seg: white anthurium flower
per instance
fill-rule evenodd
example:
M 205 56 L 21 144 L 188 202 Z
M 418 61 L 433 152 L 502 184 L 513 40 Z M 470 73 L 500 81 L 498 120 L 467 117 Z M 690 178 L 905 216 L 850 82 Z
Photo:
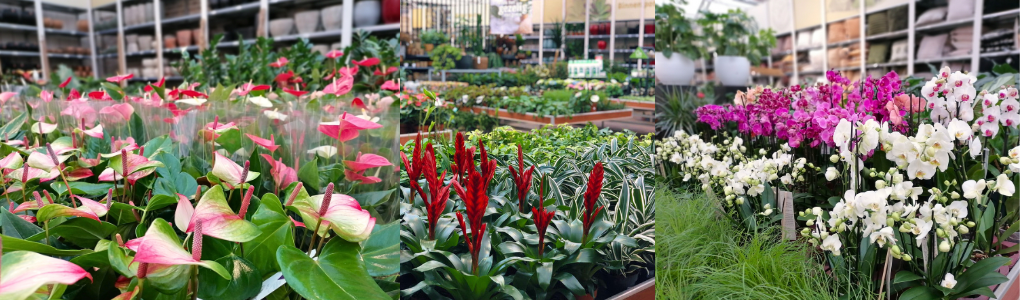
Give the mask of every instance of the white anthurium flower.
M 275 110 L 270 111 L 268 110 L 263 112 L 264 115 L 268 118 L 274 120 L 278 120 L 284 122 L 287 120 L 288 116 Z
M 826 170 L 825 177 L 827 181 L 831 181 L 835 179 L 839 176 L 839 174 L 838 170 L 834 167 L 830 167 Z
M 837 147 L 841 147 L 846 144 L 851 137 L 851 125 L 849 121 L 845 119 L 841 119 L 835 129 L 833 137 L 834 142 Z
M 886 244 L 890 244 L 895 245 L 896 241 L 894 236 L 894 232 L 892 227 L 885 227 L 878 231 L 871 233 L 870 238 L 871 243 L 877 243 L 880 247 L 885 248 Z
M 251 103 L 257 106 L 265 108 L 269 108 L 273 107 L 273 104 L 268 98 L 260 96 L 255 96 L 257 97 L 249 97 L 248 100 Z
M 475 103 L 478 104 L 482 103 L 483 99 L 484 101 L 484 96 L 478 96 L 477 98 L 476 96 L 476 99 Z
M 970 150 L 969 152 L 970 156 L 974 159 L 976 159 L 981 153 L 982 152 L 980 139 L 976 138 L 974 138 L 971 142 L 969 146 Z
M 963 197 L 967 199 L 973 199 L 981 195 L 986 186 L 986 182 L 983 179 L 978 181 L 970 180 L 963 183 L 962 188 L 964 192 Z
M 337 148 L 334 146 L 321 146 L 308 150 L 307 153 L 317 155 L 324 158 L 329 158 L 337 154 Z
M 469 99 L 469 96 L 467 95 L 463 95 L 462 97 L 462 101 L 463 103 L 467 103 Z
M 194 98 L 190 98 L 188 99 L 181 99 L 174 102 L 176 104 L 185 104 L 193 106 L 198 106 L 202 105 L 207 102 L 207 99 Z
M 1006 174 L 1000 173 L 996 180 L 997 184 L 996 185 L 996 191 L 1000 194 L 1007 197 L 1012 196 L 1015 192 L 1015 188 L 1016 188 L 1014 184 Z
M 379 123 L 377 122 L 381 119 L 378 117 L 374 117 L 364 114 L 356 116 L 358 117 L 365 120 L 375 123 Z
M 598 95 L 593 95 L 591 98 L 591 102 L 594 103 L 595 103 L 599 102 L 600 98 Z
M 842 245 L 839 239 L 838 235 L 834 235 L 829 236 L 823 240 L 821 247 L 822 250 L 831 251 L 834 256 L 841 256 L 841 249 Z
M 955 279 L 954 275 L 951 273 L 947 273 L 944 279 L 940 284 L 943 287 L 948 289 L 952 289 L 956 286 L 957 282 Z
M 435 106 L 437 107 L 441 107 L 444 106 L 444 100 L 441 98 L 437 97 L 435 102 Z

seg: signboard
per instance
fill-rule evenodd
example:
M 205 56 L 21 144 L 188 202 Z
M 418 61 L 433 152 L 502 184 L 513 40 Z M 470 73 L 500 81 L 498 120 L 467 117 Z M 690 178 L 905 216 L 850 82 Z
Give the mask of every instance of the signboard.
M 531 9 L 530 3 L 519 0 L 490 0 L 490 33 L 496 35 L 529 34 L 533 34 L 531 17 L 529 13 Z
M 646 22 L 651 23 L 654 19 L 654 0 L 591 0 L 591 4 L 587 6 L 592 22 L 603 21 L 609 21 L 612 17 L 614 9 L 616 14 L 616 20 L 639 20 L 643 11 Z M 541 16 L 544 23 L 567 22 L 584 22 L 586 13 L 586 0 L 546 0 L 544 1 L 533 1 L 535 15 L 538 15 L 538 11 L 545 10 Z M 566 10 L 564 14 L 564 6 Z

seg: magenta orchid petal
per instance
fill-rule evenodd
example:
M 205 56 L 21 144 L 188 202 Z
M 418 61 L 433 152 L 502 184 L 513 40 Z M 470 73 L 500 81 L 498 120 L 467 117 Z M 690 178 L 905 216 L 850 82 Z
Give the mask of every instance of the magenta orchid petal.
M 374 154 L 365 154 L 359 153 L 355 161 L 344 161 L 345 165 L 354 172 L 361 172 L 367 169 L 392 165 L 387 159 L 381 156 Z
M 187 231 L 189 225 L 192 218 L 194 214 L 195 209 L 190 201 L 185 195 L 177 194 L 179 200 L 175 211 L 174 224 L 176 227 L 182 231 Z
M 4 272 L 0 280 L 0 299 L 27 299 L 43 286 L 55 284 L 71 285 L 86 277 L 92 280 L 91 275 L 81 267 L 68 261 L 28 251 L 13 251 L 3 255 L 1 268 Z
M 228 158 L 216 152 L 215 155 L 213 166 L 211 173 L 222 181 L 234 186 L 238 186 L 243 182 L 248 182 L 258 177 L 259 173 L 249 170 L 246 177 L 242 180 L 241 176 L 245 169 Z
M 244 134 L 250 139 L 257 145 L 261 146 L 265 148 L 271 152 L 274 152 L 279 146 L 275 144 L 275 138 L 271 135 L 271 140 L 264 139 L 260 137 L 249 134 Z
M 233 242 L 247 242 L 257 237 L 261 231 L 252 223 L 244 219 L 233 212 L 227 203 L 223 192 L 218 184 L 204 193 L 194 210 L 194 213 L 188 225 L 187 232 L 191 232 L 195 230 L 195 223 L 201 220 L 203 227 L 202 234 Z

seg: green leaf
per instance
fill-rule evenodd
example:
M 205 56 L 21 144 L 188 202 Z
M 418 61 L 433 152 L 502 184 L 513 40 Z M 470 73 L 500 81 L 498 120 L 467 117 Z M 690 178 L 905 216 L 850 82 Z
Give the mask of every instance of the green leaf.
M 397 189 L 390 189 L 390 190 L 370 192 L 351 195 L 352 197 L 356 199 L 363 208 L 367 209 L 367 208 L 376 206 L 388 197 L 388 196 Z
M 10 137 L 19 130 L 28 118 L 28 113 L 22 113 L 6 122 L 0 129 L 0 138 L 6 138 Z
M 54 227 L 50 228 L 50 234 L 60 236 L 74 244 L 84 248 L 93 248 L 99 240 L 108 239 L 117 229 L 116 225 L 105 222 L 100 222 L 97 224 L 94 220 L 83 218 L 73 218 Z
M 108 260 L 113 270 L 122 275 L 129 277 L 136 276 L 138 264 L 137 262 L 132 262 L 133 257 L 127 255 L 124 249 L 114 244 L 112 244 L 107 250 Z
M 293 224 L 283 209 L 279 199 L 274 194 L 265 194 L 261 200 L 259 207 L 251 218 L 251 222 L 257 226 L 260 231 L 259 236 L 252 240 L 244 243 L 244 258 L 252 262 L 261 273 L 260 278 L 280 271 L 276 258 L 277 249 L 285 245 L 294 246 Z
M 102 82 L 102 85 L 111 98 L 115 100 L 123 100 L 124 96 L 124 93 L 122 89 L 118 86 L 110 82 Z
M 901 295 L 900 294 L 899 300 L 918 300 L 937 299 L 941 297 L 941 293 L 937 293 L 934 289 L 924 286 L 920 286 L 909 289 Z
M 0 214 L 0 228 L 3 234 L 10 237 L 24 239 L 39 233 L 43 232 L 43 229 L 17 216 L 9 211 L 5 208 L 0 208 L 1 213 Z
M 282 246 L 277 252 L 277 259 L 282 269 L 289 286 L 302 296 L 311 299 L 353 299 L 376 300 L 389 299 L 388 295 L 377 285 L 367 271 L 360 253 L 358 244 L 335 238 L 326 244 L 317 262 L 293 246 Z
M 93 251 L 89 249 L 73 250 L 67 250 L 57 249 L 51 246 L 40 243 L 28 241 L 26 240 L 3 235 L 2 238 L 4 252 L 16 251 L 20 250 L 29 251 L 52 256 L 77 256 L 92 253 Z
M 216 260 L 216 262 L 224 266 L 227 272 L 231 275 L 231 279 L 225 279 L 215 272 L 204 268 L 199 270 L 199 298 L 208 299 L 240 300 L 252 298 L 259 293 L 261 286 L 261 278 L 259 270 L 250 262 L 238 256 L 232 254 Z
M 236 128 L 232 128 L 227 130 L 218 137 L 215 141 L 221 146 L 229 152 L 234 153 L 244 145 L 242 145 L 241 132 Z
M 102 195 L 105 197 L 109 189 L 113 187 L 113 183 L 98 183 L 76 182 L 70 182 L 69 184 L 73 193 L 78 196 L 87 196 Z M 55 184 L 50 187 L 60 195 L 65 195 L 67 192 L 67 186 L 62 184 Z
M 179 199 L 177 196 L 165 195 L 162 194 L 158 195 L 154 195 L 149 201 L 145 209 L 145 210 L 149 212 L 153 211 L 172 205 L 176 205 Z
M 924 279 L 923 278 L 917 275 L 912 272 L 904 270 L 899 272 L 895 275 L 894 284 L 909 282 L 917 280 Z
M 369 274 L 376 277 L 396 274 L 400 269 L 399 249 L 400 243 L 398 222 L 392 222 L 388 224 L 375 226 L 371 235 L 362 245 L 362 252 L 367 268 Z
M 298 178 L 306 185 L 313 190 L 317 191 L 320 190 L 319 172 L 316 158 L 309 162 L 307 162 L 302 166 L 298 172 Z

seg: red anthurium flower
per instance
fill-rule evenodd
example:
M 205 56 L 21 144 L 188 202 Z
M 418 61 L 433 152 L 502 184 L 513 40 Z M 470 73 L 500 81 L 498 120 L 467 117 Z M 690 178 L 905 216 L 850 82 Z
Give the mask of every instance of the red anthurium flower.
M 384 82 L 382 86 L 380 88 L 384 90 L 388 90 L 395 91 L 399 90 L 399 86 L 394 80 L 391 80 Z
M 367 107 L 362 99 L 358 97 L 357 97 L 352 100 L 352 106 L 358 108 L 362 109 L 366 109 L 369 107 Z
M 465 209 L 468 219 L 467 224 L 470 224 L 470 233 L 468 227 L 465 223 L 464 216 L 461 212 L 457 212 L 457 218 L 459 222 L 470 252 L 472 256 L 472 272 L 477 274 L 477 268 L 479 259 L 478 255 L 481 248 L 482 235 L 486 233 L 486 224 L 482 224 L 482 218 L 488 204 L 489 200 L 487 193 L 488 185 L 483 175 L 473 168 L 468 169 L 463 185 L 460 181 L 454 181 L 452 184 L 456 192 L 465 203 Z
M 29 251 L 9 251 L 2 256 L 2 269 L 4 273 L 0 280 L 0 299 L 27 299 L 33 296 L 40 288 L 53 284 L 71 285 L 83 278 L 87 277 L 92 280 L 91 275 L 81 267 L 69 261 L 44 255 Z
M 412 156 L 410 160 L 405 153 L 401 152 L 400 154 L 405 169 L 408 174 L 409 179 L 412 183 L 416 183 L 420 178 L 423 172 L 422 143 L 422 137 L 420 131 L 415 138 L 415 146 L 412 151 Z M 412 187 L 410 197 L 413 200 L 415 190 Z M 431 142 L 429 146 L 431 149 Z
M 338 50 L 332 50 L 325 55 L 326 57 L 331 59 L 335 59 L 342 56 L 343 54 L 344 53 Z
M 379 76 L 384 76 L 388 75 L 397 71 L 397 68 L 395 67 L 389 67 L 384 70 L 380 69 L 381 70 L 377 70 L 372 74 Z
M 339 96 L 346 94 L 353 88 L 353 77 L 341 76 L 338 80 L 334 78 L 333 82 L 325 86 L 323 90 L 324 93 Z
M 65 88 L 70 82 L 72 78 L 72 77 L 69 76 L 68 78 L 59 85 L 59 88 Z
M 440 217 L 444 211 L 449 197 L 450 189 L 451 185 L 443 186 L 442 184 L 446 174 L 445 170 L 441 176 L 437 176 L 436 163 L 434 151 L 430 143 L 426 149 L 424 158 L 420 157 L 415 160 L 419 166 L 419 176 L 423 170 L 429 189 L 429 193 L 425 193 L 419 184 L 417 179 L 410 181 L 412 190 L 418 192 L 421 196 L 426 206 L 429 229 L 429 239 L 434 241 L 436 225 Z M 415 152 L 420 154 L 420 138 L 419 140 Z
M 250 83 L 243 83 L 238 92 L 240 96 L 244 96 L 253 91 L 263 90 L 267 90 L 271 87 L 267 85 L 254 85 Z
M 376 65 L 380 63 L 380 59 L 372 57 L 374 58 L 367 58 L 361 61 L 353 60 L 351 62 L 356 65 L 364 67 L 368 67 Z
M 80 99 L 81 98 L 80 94 L 77 90 L 72 88 L 71 91 L 70 91 L 67 99 L 68 101 Z
M 318 128 L 320 132 L 321 132 L 332 138 L 345 142 L 358 137 L 361 130 L 382 128 L 382 125 L 344 112 L 341 116 L 339 121 L 333 122 L 321 122 Z
M 381 182 L 381 179 L 375 176 L 364 176 L 364 171 L 358 172 L 348 169 L 344 170 L 345 178 L 346 179 L 353 182 L 358 181 L 362 182 L 359 184 L 372 184 Z
M 115 83 L 119 83 L 125 80 L 127 80 L 133 78 L 133 74 L 126 74 L 124 75 L 113 76 L 105 79 L 109 82 Z
M 112 100 L 112 98 L 104 91 L 95 91 L 88 93 L 88 97 L 91 99 L 98 100 Z
M 518 168 L 516 169 L 512 166 L 509 167 L 514 183 L 517 188 L 517 195 L 519 202 L 519 211 L 523 213 L 524 211 L 524 204 L 531 186 L 534 168 L 532 165 L 527 171 L 524 171 L 524 159 L 522 147 L 519 143 L 518 146 Z
M 185 96 L 196 98 L 208 98 L 208 95 L 207 95 L 203 93 L 192 90 L 182 90 L 184 91 L 179 92 Z
M 278 60 L 273 63 L 270 63 L 269 66 L 273 67 L 277 67 L 277 68 L 285 66 L 289 61 L 286 57 L 282 57 L 282 55 Z
M 134 113 L 134 107 L 127 103 L 122 103 L 105 107 L 100 110 L 100 115 L 105 117 L 112 122 L 115 123 L 125 122 L 129 120 Z
M 299 97 L 308 93 L 307 91 L 300 91 L 292 89 L 286 88 L 283 89 L 283 90 L 288 93 L 295 96 L 295 97 Z
M 584 194 L 584 201 L 583 203 L 585 210 L 583 217 L 583 229 L 584 233 L 582 242 L 586 240 L 591 226 L 594 222 L 599 213 L 603 208 L 603 206 L 595 207 L 602 190 L 604 172 L 602 163 L 598 161 L 593 168 L 590 174 L 586 192 Z
M 271 139 L 267 140 L 260 137 L 249 134 L 245 134 L 248 138 L 252 140 L 255 144 L 261 146 L 265 148 L 271 152 L 274 152 L 279 146 L 275 144 L 275 136 L 271 134 Z
M 298 180 L 296 170 L 286 165 L 280 160 L 274 160 L 271 155 L 266 154 L 262 154 L 262 156 L 270 164 L 271 168 L 270 173 L 277 187 L 285 187 Z
M 277 75 L 274 81 L 279 82 L 284 82 L 284 83 L 291 79 L 294 75 L 293 71 L 292 70 L 288 70 L 288 72 L 284 72 Z
M 381 156 L 374 154 L 363 154 L 359 152 L 357 156 L 355 161 L 344 161 L 345 165 L 350 169 L 355 172 L 361 172 L 367 169 L 393 165 L 387 159 Z

